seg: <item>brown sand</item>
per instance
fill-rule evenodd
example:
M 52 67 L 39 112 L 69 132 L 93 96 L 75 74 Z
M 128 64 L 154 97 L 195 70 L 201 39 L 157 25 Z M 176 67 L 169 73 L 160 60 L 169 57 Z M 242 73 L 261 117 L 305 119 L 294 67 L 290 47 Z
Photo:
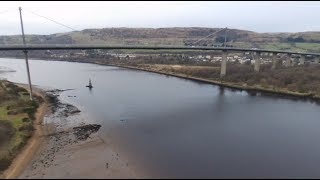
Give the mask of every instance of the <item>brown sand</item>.
M 32 163 L 28 167 L 18 178 L 24 178 L 63 178 L 137 178 L 137 175 L 132 171 L 128 162 L 117 153 L 110 148 L 110 146 L 102 141 L 98 136 L 98 134 L 95 134 L 85 141 L 71 144 L 63 144 L 60 150 L 54 152 L 49 150 L 57 146 L 56 145 L 54 138 L 48 140 L 45 146 L 43 146 Z M 68 136 L 64 137 L 60 137 L 60 141 L 68 141 Z M 50 156 L 45 156 L 49 154 Z

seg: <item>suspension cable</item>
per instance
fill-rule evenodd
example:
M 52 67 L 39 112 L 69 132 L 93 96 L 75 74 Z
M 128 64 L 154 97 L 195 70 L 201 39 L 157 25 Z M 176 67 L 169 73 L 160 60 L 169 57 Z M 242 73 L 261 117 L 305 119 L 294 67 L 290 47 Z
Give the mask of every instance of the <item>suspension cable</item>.
M 192 43 L 193 45 L 198 42 L 213 35 L 217 33 L 227 29 L 228 28 L 225 28 L 221 29 L 211 34 L 210 34 L 207 36 L 196 41 L 197 42 Z
M 38 14 L 32 11 L 25 9 L 27 11 L 37 16 L 44 18 L 57 24 L 65 27 L 70 29 L 74 31 L 79 31 L 71 27 L 56 21 L 52 19 Z

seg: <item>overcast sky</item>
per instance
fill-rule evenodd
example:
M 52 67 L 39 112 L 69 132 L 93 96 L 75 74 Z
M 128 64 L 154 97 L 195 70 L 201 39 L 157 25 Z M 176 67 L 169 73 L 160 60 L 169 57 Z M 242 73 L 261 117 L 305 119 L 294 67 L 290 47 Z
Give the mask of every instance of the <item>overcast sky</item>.
M 93 28 L 120 27 L 149 27 L 153 28 L 166 27 L 215 27 L 219 28 L 224 27 L 248 30 L 259 32 L 290 32 L 313 31 L 320 31 L 320 2 L 304 1 L 299 2 L 293 1 L 255 2 L 245 1 L 239 2 L 233 1 L 218 2 L 214 1 L 210 2 L 187 1 L 167 2 L 163 1 L 147 2 L 141 1 L 133 2 L 91 1 L 85 2 L 81 1 L 77 2 L 72 1 L 48 2 L 24 2 L 0 1 L 0 35 L 9 35 L 21 33 L 18 7 L 21 6 L 26 34 L 49 34 L 61 32 L 67 32 L 71 30 L 28 12 L 28 10 L 57 21 L 78 30 Z

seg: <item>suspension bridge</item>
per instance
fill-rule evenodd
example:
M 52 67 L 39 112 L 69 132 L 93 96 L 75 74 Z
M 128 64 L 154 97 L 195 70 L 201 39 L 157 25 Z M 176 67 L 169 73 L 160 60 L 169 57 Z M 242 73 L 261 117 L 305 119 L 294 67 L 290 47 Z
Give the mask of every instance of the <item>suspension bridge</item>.
M 73 44 L 69 45 L 63 44 L 46 45 L 42 45 L 26 44 L 23 25 L 22 14 L 22 9 L 23 8 L 19 7 L 21 27 L 22 34 L 23 44 L 7 45 L 0 45 L 0 51 L 22 50 L 25 55 L 29 84 L 30 92 L 30 97 L 32 101 L 32 90 L 29 67 L 28 62 L 28 51 L 33 50 L 74 50 L 97 49 L 106 49 L 110 50 L 121 49 L 128 49 L 137 50 L 141 49 L 148 50 L 188 50 L 211 51 L 222 51 L 222 57 L 220 75 L 222 77 L 226 76 L 227 62 L 227 54 L 231 52 L 248 52 L 253 54 L 254 64 L 254 71 L 259 72 L 260 68 L 261 58 L 260 58 L 262 53 L 268 53 L 272 60 L 272 68 L 274 69 L 276 65 L 277 59 L 276 55 L 283 54 L 288 57 L 284 64 L 287 66 L 292 66 L 292 61 L 290 57 L 293 55 L 298 55 L 301 66 L 305 63 L 307 56 L 311 56 L 315 64 L 319 64 L 320 58 L 320 53 L 297 52 L 289 51 L 274 50 L 251 48 L 226 47 L 227 32 L 227 28 L 223 28 L 200 39 L 190 44 L 192 45 L 196 44 L 202 40 L 213 36 L 220 32 L 224 31 L 225 33 L 223 47 L 196 46 L 134 46 L 124 45 L 118 46 L 103 44 L 97 45 Z M 78 30 L 47 17 L 38 14 L 29 10 L 27 10 L 31 13 L 40 17 L 44 18 L 57 24 L 65 27 L 74 31 Z M 0 12 L 0 14 L 7 12 L 8 11 L 3 11 L 5 12 Z

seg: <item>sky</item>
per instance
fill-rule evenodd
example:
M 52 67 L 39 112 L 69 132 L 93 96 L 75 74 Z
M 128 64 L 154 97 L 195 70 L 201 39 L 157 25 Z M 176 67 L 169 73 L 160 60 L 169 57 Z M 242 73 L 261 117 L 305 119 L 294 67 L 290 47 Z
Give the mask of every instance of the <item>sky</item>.
M 22 7 L 22 15 L 26 34 L 49 34 L 73 31 L 72 29 L 79 30 L 97 28 L 124 27 L 145 27 L 150 28 L 173 27 L 207 27 L 220 28 L 224 27 L 247 30 L 258 32 L 291 32 L 320 31 L 320 2 L 314 1 L 258 1 L 254 2 L 250 1 L 148 1 L 120 1 L 68 1 L 0 1 L 0 35 L 8 35 L 21 34 L 21 31 L 18 7 Z M 67 28 L 45 19 L 34 14 L 32 12 L 56 21 L 72 28 Z

